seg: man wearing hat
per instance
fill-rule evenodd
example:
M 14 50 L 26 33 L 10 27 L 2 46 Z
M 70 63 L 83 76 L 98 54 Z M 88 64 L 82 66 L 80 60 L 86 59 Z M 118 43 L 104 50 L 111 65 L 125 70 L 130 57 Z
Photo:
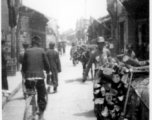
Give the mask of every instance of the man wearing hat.
M 38 104 L 40 113 L 39 114 L 39 120 L 41 120 L 43 119 L 43 115 L 46 108 L 47 101 L 46 100 L 46 93 L 45 82 L 44 80 L 45 76 L 43 71 L 45 70 L 47 74 L 51 74 L 49 64 L 49 62 L 45 52 L 43 48 L 40 48 L 40 42 L 41 38 L 37 36 L 33 36 L 35 37 L 32 37 L 32 48 L 29 48 L 25 51 L 22 66 L 22 72 L 24 76 L 25 80 L 25 84 L 26 88 L 30 90 L 34 87 L 36 88 L 38 96 Z
M 94 62 L 95 64 L 95 75 L 97 70 L 97 69 L 104 64 L 104 59 L 105 59 L 110 56 L 110 52 L 105 46 L 105 42 L 104 37 L 98 37 L 97 39 L 97 43 L 98 49 L 93 52 L 90 58 L 85 71 L 83 77 L 83 82 L 85 82 L 87 78 L 89 70 L 91 67 Z
M 61 67 L 60 60 L 58 52 L 54 50 L 55 43 L 54 42 L 50 42 L 49 46 L 50 48 L 47 52 L 47 54 L 46 52 L 50 65 L 50 69 L 52 73 L 52 78 L 51 76 L 54 86 L 54 92 L 57 92 L 58 82 L 58 72 L 61 72 Z M 48 92 L 50 92 L 50 87 L 48 87 Z M 49 84 L 48 82 L 48 85 L 51 85 L 51 83 Z

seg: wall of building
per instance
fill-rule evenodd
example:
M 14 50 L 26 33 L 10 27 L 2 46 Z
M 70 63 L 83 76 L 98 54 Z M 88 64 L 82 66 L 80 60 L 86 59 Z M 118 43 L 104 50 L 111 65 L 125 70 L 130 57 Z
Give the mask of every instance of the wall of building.
M 40 38 L 41 36 L 41 47 L 46 48 L 46 22 L 47 22 L 44 17 L 43 15 L 36 13 L 35 12 L 32 16 L 31 18 L 30 16 L 29 22 L 29 26 L 31 37 L 35 35 L 39 36 Z
M 118 51 L 120 52 L 124 52 L 126 45 L 127 43 L 128 45 L 128 16 L 125 14 L 121 16 L 118 18 L 118 22 L 117 31 L 118 29 L 117 33 L 118 37 L 117 35 L 118 40 L 118 44 L 117 42 L 118 46 Z M 121 25 L 123 25 L 123 30 L 122 32 Z
M 136 44 L 137 40 L 136 36 L 137 24 L 135 20 L 136 19 L 134 19 L 130 16 L 128 16 L 128 43 L 135 44 Z
M 9 20 L 8 9 L 7 0 L 1 0 L 1 29 L 6 32 L 7 31 L 9 30 L 9 22 L 8 24 Z

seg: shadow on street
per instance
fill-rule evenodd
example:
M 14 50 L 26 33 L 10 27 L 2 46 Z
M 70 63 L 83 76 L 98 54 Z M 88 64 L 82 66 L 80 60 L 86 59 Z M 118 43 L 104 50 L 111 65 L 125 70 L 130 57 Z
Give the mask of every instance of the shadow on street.
M 19 100 L 24 100 L 24 96 L 21 96 L 21 97 L 10 99 L 9 102 L 11 102 Z
M 94 110 L 91 110 L 86 112 L 74 114 L 76 116 L 84 116 L 88 118 L 90 118 L 95 117 Z
M 93 80 L 91 79 L 87 79 L 86 82 L 82 82 L 82 78 L 76 78 L 78 79 L 73 79 L 65 80 L 65 83 L 67 83 L 80 82 L 82 84 L 88 84 L 86 83 L 87 81 L 91 82 Z

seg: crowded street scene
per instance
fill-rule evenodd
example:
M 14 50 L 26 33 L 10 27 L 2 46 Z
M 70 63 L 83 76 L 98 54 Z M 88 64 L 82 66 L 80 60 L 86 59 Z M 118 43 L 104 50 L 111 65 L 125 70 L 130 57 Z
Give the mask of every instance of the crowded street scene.
M 150 120 L 149 89 L 150 64 L 149 41 L 150 37 L 149 0 L 1 0 L 1 66 L 2 70 L 1 74 L 2 106 L 2 120 Z

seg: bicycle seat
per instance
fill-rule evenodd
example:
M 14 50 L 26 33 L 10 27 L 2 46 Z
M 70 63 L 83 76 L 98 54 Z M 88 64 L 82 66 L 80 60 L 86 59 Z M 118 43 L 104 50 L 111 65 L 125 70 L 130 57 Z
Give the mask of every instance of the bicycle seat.
M 27 95 L 35 95 L 37 93 L 36 90 L 31 89 L 33 90 L 27 89 L 28 90 L 24 93 Z

